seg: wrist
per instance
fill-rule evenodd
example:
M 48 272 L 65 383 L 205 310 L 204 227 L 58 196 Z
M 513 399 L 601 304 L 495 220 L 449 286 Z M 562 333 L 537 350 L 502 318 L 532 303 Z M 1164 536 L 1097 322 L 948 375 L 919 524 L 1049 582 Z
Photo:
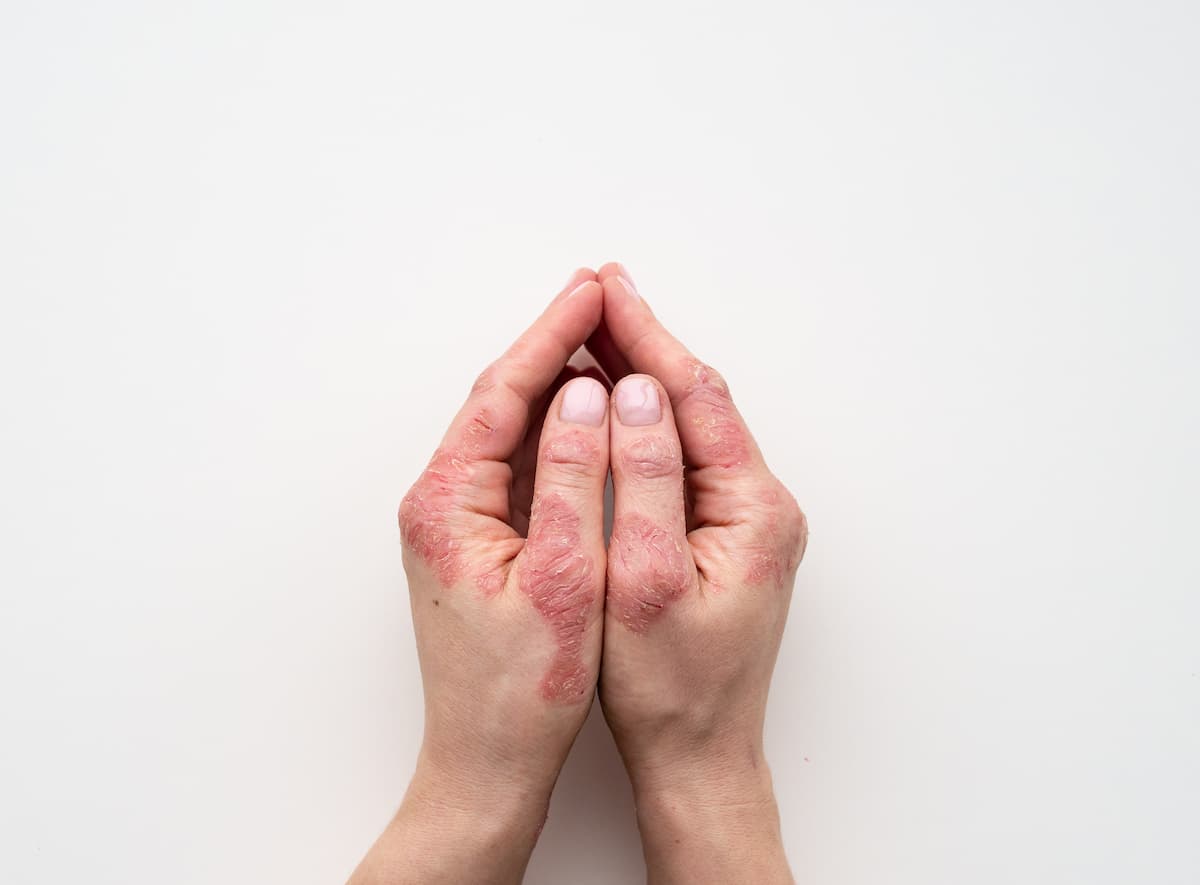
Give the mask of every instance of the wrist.
M 783 848 L 778 813 L 770 772 L 760 746 L 743 743 L 738 751 L 710 748 L 706 755 L 645 765 L 630 772 L 650 884 L 682 882 L 694 883 L 719 882 L 792 883 Z
M 353 885 L 401 885 L 467 881 L 497 885 L 519 883 L 546 818 L 550 789 L 516 778 L 507 778 L 499 771 L 485 777 L 473 768 L 449 769 L 431 762 L 423 751 L 400 809 L 352 879 Z

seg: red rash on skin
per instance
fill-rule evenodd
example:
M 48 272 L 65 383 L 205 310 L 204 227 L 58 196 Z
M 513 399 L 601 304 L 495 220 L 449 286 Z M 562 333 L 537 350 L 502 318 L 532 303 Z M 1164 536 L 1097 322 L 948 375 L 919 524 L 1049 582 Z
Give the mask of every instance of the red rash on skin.
M 701 447 L 704 461 L 715 466 L 732 467 L 745 463 L 751 454 L 746 432 L 733 404 L 728 387 L 717 372 L 699 361 L 689 358 L 686 364 L 691 380 L 676 410 L 686 413 L 686 418 L 702 435 Z
M 460 430 L 461 444 L 456 448 L 442 447 L 437 450 L 425 470 L 403 499 L 399 511 L 399 521 L 403 543 L 428 565 L 442 585 L 448 587 L 462 577 L 465 567 L 458 538 L 449 528 L 450 517 L 456 509 L 465 489 L 472 485 L 480 450 L 484 443 L 496 430 L 488 408 L 482 407 L 470 416 Z M 491 585 L 491 578 L 485 575 L 478 578 L 482 590 Z
M 637 438 L 619 454 L 622 469 L 636 476 L 644 478 L 665 477 L 677 473 L 682 483 L 682 455 L 678 442 L 670 437 L 651 435 Z
M 477 576 L 476 581 L 476 586 L 484 595 L 489 597 L 497 595 L 504 588 L 504 577 L 502 573 L 498 571 L 488 571 Z
M 520 558 L 518 580 L 521 590 L 527 595 L 554 635 L 557 647 L 550 667 L 541 684 L 542 697 L 554 701 L 582 700 L 593 687 L 583 661 L 584 636 L 596 602 L 596 583 L 591 560 L 583 553 L 579 516 L 564 498 L 556 494 L 535 497 L 528 540 Z
M 597 463 L 601 455 L 599 447 L 593 436 L 581 431 L 570 431 L 556 437 L 545 445 L 540 457 L 551 463 L 580 464 Z
M 402 539 L 405 545 L 428 565 L 442 585 L 448 587 L 460 577 L 463 571 L 463 564 L 458 541 L 448 528 L 449 515 L 454 509 L 463 485 L 469 482 L 471 463 L 459 455 L 444 449 L 438 449 L 421 476 L 405 496 L 400 506 L 399 519 Z
M 631 514 L 621 518 L 614 527 L 610 545 L 609 580 L 607 606 L 617 620 L 634 633 L 645 633 L 666 608 L 694 585 L 696 578 L 683 546 L 683 539 L 674 536 L 641 514 Z
M 751 547 L 750 564 L 746 576 L 747 583 L 754 585 L 770 584 L 781 588 L 789 576 L 798 566 L 807 542 L 807 523 L 805 517 L 789 494 L 771 489 L 763 493 L 762 500 L 767 516 L 765 524 L 759 531 L 759 540 Z

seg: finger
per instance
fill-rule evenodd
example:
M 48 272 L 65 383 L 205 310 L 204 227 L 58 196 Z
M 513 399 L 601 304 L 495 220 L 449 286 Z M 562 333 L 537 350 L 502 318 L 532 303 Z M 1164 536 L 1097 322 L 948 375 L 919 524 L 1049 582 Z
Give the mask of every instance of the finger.
M 551 700 L 574 701 L 590 697 L 599 656 L 599 642 L 589 643 L 585 640 L 599 620 L 604 583 L 603 500 L 608 464 L 608 395 L 602 383 L 582 376 L 567 383 L 552 402 L 542 429 L 528 538 L 516 562 L 516 582 L 546 623 L 554 642 L 553 658 L 542 685 L 543 695 Z
M 598 324 L 602 307 L 602 292 L 589 269 L 575 271 L 553 302 L 508 351 L 481 375 L 424 471 L 401 501 L 399 520 L 404 547 L 433 570 L 444 587 L 453 584 L 469 570 L 464 540 L 472 537 L 507 542 L 520 539 L 506 523 L 510 516 L 510 488 L 514 473 L 508 461 L 524 437 L 531 411 L 572 355 Z
M 608 329 L 603 317 L 596 329 L 590 336 L 585 344 L 586 348 L 613 384 L 633 371 L 627 360 L 616 346 Z
M 586 347 L 605 372 L 613 384 L 634 371 L 613 340 L 603 315 L 600 323 L 586 343 Z M 596 279 L 602 284 L 608 277 L 623 276 L 632 282 L 632 278 L 621 263 L 611 262 L 602 266 L 596 273 Z
M 536 401 L 549 387 L 578 348 L 583 344 L 599 323 L 603 302 L 602 292 L 591 271 L 583 269 L 574 273 L 564 288 L 533 325 L 498 359 L 479 376 L 465 404 L 452 423 L 442 443 L 443 448 L 453 451 L 460 459 L 503 461 L 511 456 L 522 440 Z
M 604 296 L 604 320 L 613 343 L 635 371 L 651 375 L 660 381 L 669 396 L 674 411 L 687 467 L 697 469 L 713 468 L 737 472 L 760 472 L 765 470 L 758 448 L 730 396 L 727 385 L 717 372 L 697 359 L 661 325 L 639 295 L 628 277 L 618 272 L 619 265 L 607 265 L 602 269 Z
M 633 632 L 646 632 L 671 604 L 697 585 L 697 577 L 686 535 L 682 450 L 668 399 L 658 382 L 646 375 L 631 375 L 621 380 L 614 388 L 610 418 L 610 452 L 614 501 L 613 531 L 609 546 L 607 608 L 609 615 Z
M 562 371 L 531 411 L 531 419 L 525 436 L 510 460 L 512 471 L 512 479 L 510 487 L 508 523 L 523 536 L 527 534 L 532 501 L 538 449 L 542 428 L 553 398 L 566 383 L 581 374 L 580 370 L 568 365 Z

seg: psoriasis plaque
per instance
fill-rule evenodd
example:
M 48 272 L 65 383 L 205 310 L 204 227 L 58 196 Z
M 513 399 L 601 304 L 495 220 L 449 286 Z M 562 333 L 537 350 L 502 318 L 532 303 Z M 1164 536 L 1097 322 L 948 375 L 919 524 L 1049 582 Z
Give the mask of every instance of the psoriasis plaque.
M 550 667 L 541 684 L 542 697 L 554 701 L 581 700 L 593 687 L 583 659 L 585 633 L 598 601 L 592 561 L 583 551 L 579 516 L 565 499 L 555 493 L 535 498 L 527 543 L 519 562 L 518 585 L 555 636 L 555 651 Z
M 671 534 L 643 515 L 635 513 L 623 516 L 614 527 L 610 547 L 608 606 L 615 618 L 626 628 L 635 633 L 645 634 L 672 603 L 679 599 L 697 580 L 683 546 L 687 540 Z
M 734 405 L 727 384 L 713 369 L 695 359 L 688 359 L 687 364 L 688 373 L 692 380 L 678 408 L 680 419 L 689 422 L 698 432 L 702 463 L 731 468 L 745 463 L 749 458 L 750 448 L 745 427 Z

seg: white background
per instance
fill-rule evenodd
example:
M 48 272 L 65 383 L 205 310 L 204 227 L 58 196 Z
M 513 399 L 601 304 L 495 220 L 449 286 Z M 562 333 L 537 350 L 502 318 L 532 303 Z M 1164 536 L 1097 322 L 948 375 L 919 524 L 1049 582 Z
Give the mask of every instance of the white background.
M 339 883 L 399 803 L 420 738 L 421 698 L 394 513 L 474 377 L 538 312 L 576 265 L 624 260 L 664 322 L 726 375 L 770 462 L 808 511 L 813 530 L 773 688 L 767 736 L 790 857 L 800 883 L 1187 883 L 1200 882 L 1200 404 L 1200 271 L 1200 13 L 1193 2 L 641 3 L 4 2 L 0 9 L 0 881 L 8 883 Z M 643 876 L 627 786 L 601 719 L 593 714 L 563 774 L 528 883 L 624 883 Z

